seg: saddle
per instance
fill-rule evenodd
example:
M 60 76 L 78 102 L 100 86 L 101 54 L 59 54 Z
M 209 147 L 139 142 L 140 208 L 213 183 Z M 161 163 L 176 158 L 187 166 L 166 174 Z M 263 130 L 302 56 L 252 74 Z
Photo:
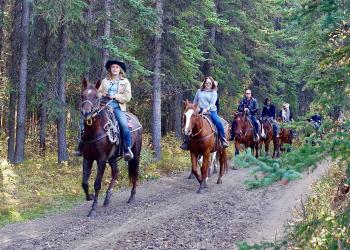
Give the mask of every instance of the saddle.
M 222 147 L 218 132 L 217 128 L 212 120 L 211 115 L 209 114 L 204 114 L 203 116 L 209 123 L 214 132 L 215 140 L 214 148 L 213 148 L 212 152 L 215 152 L 221 149 L 222 149 Z M 224 131 L 229 125 L 229 124 L 226 120 L 219 116 L 224 127 Z
M 106 99 L 102 98 L 101 100 L 101 104 L 105 107 L 107 115 L 108 122 L 105 124 L 104 128 L 106 131 L 109 141 L 114 145 L 109 155 L 108 159 L 111 158 L 117 158 L 118 160 L 123 156 L 125 145 L 120 133 L 119 125 L 115 117 L 113 110 L 110 106 L 107 105 L 110 100 L 111 99 Z M 126 116 L 128 124 L 128 127 L 131 134 L 131 140 L 133 139 L 133 135 L 134 133 L 142 128 L 142 126 L 137 117 L 133 114 L 127 111 L 123 112 Z

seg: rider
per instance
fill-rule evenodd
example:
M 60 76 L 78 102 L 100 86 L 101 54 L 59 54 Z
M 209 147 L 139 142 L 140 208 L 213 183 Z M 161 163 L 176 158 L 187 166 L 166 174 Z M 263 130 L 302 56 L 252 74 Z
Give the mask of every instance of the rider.
M 109 98 L 111 101 L 107 104 L 113 108 L 114 114 L 118 122 L 122 137 L 125 145 L 124 150 L 124 160 L 129 161 L 134 157 L 131 148 L 131 135 L 129 130 L 128 125 L 127 119 L 124 111 L 126 111 L 126 103 L 130 101 L 131 97 L 131 86 L 129 80 L 125 77 L 126 67 L 125 63 L 117 60 L 108 60 L 105 66 L 108 72 L 108 77 L 102 80 L 101 84 L 98 90 L 102 96 Z
M 253 124 L 254 130 L 254 141 L 258 141 L 259 139 L 259 125 L 257 120 L 255 116 L 256 116 L 258 109 L 258 104 L 256 100 L 252 97 L 252 93 L 250 89 L 246 89 L 245 93 L 245 97 L 241 100 L 238 106 L 238 111 L 241 112 L 246 112 L 248 115 Z M 232 124 L 231 133 L 231 138 L 229 139 L 233 140 L 234 138 L 234 121 Z
M 290 107 L 288 103 L 284 103 L 282 106 L 282 108 L 279 113 L 279 118 L 281 118 L 283 122 L 292 122 L 293 120 L 293 115 L 291 111 Z
M 275 119 L 276 118 L 276 114 L 275 107 L 271 102 L 271 100 L 268 96 L 266 99 L 265 97 L 264 106 L 262 112 L 262 117 L 263 121 L 265 119 L 272 123 L 274 134 L 277 137 L 279 137 L 279 128 L 278 124 Z
M 197 91 L 193 101 L 194 104 L 198 104 L 199 110 L 200 108 L 200 113 L 206 113 L 210 112 L 211 119 L 218 129 L 219 137 L 224 148 L 228 148 L 229 144 L 226 139 L 223 125 L 221 120 L 217 113 L 217 107 L 215 104 L 217 100 L 217 82 L 210 76 L 205 78 L 201 86 Z M 188 136 L 184 136 L 184 141 L 180 148 L 184 150 L 188 150 Z
M 320 114 L 316 113 L 313 115 L 312 115 L 310 119 L 308 119 L 309 123 L 310 121 L 312 125 L 316 130 L 321 126 L 322 120 L 322 118 Z

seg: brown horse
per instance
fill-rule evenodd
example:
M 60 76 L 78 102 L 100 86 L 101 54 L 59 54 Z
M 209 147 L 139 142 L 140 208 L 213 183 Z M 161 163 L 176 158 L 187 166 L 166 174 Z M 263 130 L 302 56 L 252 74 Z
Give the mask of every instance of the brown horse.
M 260 141 L 260 155 L 263 143 L 265 146 L 265 153 L 267 157 L 268 155 L 270 142 L 273 141 L 273 143 L 274 149 L 272 158 L 277 157 L 279 157 L 280 152 L 279 147 L 279 139 L 274 136 L 273 127 L 271 123 L 268 119 L 262 119 L 261 122 L 261 130 L 263 130 L 265 135 L 265 137 L 261 136 Z
M 220 170 L 218 179 L 216 184 L 221 184 L 224 171 L 228 168 L 227 161 L 226 149 L 222 148 L 215 141 L 215 131 L 212 125 L 203 115 L 198 113 L 198 106 L 186 100 L 184 103 L 184 112 L 183 116 L 184 126 L 184 131 L 185 135 L 189 136 L 189 149 L 191 157 L 192 168 L 192 172 L 199 182 L 200 186 L 197 193 L 202 193 L 203 189 L 207 187 L 208 170 L 210 159 L 210 154 L 216 150 L 219 156 L 220 166 Z M 198 165 L 198 158 L 201 154 L 203 157 L 203 162 L 201 168 L 201 175 L 200 177 L 197 171 Z
M 241 144 L 243 144 L 246 148 L 251 147 L 252 151 L 253 154 L 255 150 L 255 157 L 258 158 L 259 154 L 259 143 L 258 141 L 254 141 L 254 129 L 245 112 L 235 112 L 233 113 L 234 117 L 233 121 L 235 138 L 234 137 L 235 143 L 235 155 L 239 155 L 239 149 Z
M 286 128 L 282 126 L 280 130 L 279 137 L 279 142 L 278 140 L 279 146 L 280 151 L 285 152 L 286 150 L 283 146 L 284 144 L 288 144 L 292 145 L 293 138 L 293 134 L 291 129 L 287 128 Z M 284 123 L 283 122 L 282 118 L 278 116 L 277 121 L 280 124 Z M 291 151 L 289 150 L 291 149 L 287 149 L 287 152 Z
M 293 137 L 291 129 L 282 127 L 280 131 L 279 137 L 279 141 L 280 149 L 282 152 L 286 151 L 286 150 L 283 146 L 284 144 L 288 144 L 292 145 Z M 288 152 L 291 150 L 289 149 L 287 149 L 287 153 Z
M 93 200 L 93 204 L 88 216 L 93 218 L 96 217 L 96 211 L 98 200 L 99 192 L 101 188 L 101 183 L 104 173 L 107 161 L 110 163 L 112 178 L 106 193 L 104 204 L 106 206 L 110 203 L 110 199 L 112 194 L 112 190 L 118 177 L 119 172 L 117 164 L 117 158 L 114 153 L 117 146 L 115 143 L 111 143 L 108 137 L 107 131 L 105 129 L 109 122 L 107 106 L 101 106 L 101 103 L 97 90 L 102 82 L 98 81 L 95 86 L 91 85 L 84 78 L 83 83 L 83 88 L 81 94 L 81 112 L 84 122 L 84 129 L 82 137 L 83 147 L 83 177 L 82 186 L 86 196 L 86 200 Z M 132 202 L 136 193 L 136 187 L 139 171 L 139 165 L 142 143 L 142 128 L 140 127 L 133 132 L 132 133 L 132 150 L 134 157 L 128 164 L 129 179 L 132 184 L 131 195 L 128 201 L 128 203 Z M 92 165 L 95 160 L 97 163 L 97 173 L 94 185 L 95 195 L 89 194 L 89 186 L 88 181 L 91 174 Z

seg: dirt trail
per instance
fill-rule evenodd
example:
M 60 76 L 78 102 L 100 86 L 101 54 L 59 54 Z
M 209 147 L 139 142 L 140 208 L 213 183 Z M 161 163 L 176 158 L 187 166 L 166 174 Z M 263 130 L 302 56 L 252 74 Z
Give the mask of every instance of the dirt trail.
M 247 191 L 243 182 L 249 175 L 249 170 L 243 169 L 235 171 L 231 170 L 224 177 L 222 185 L 216 185 L 216 176 L 209 179 L 207 191 L 201 195 L 195 192 L 198 186 L 196 181 L 186 179 L 188 173 L 147 182 L 139 186 L 135 203 L 131 205 L 126 204 L 130 189 L 114 193 L 111 205 L 107 208 L 101 206 L 98 210 L 98 216 L 94 221 L 86 217 L 91 204 L 87 202 L 68 212 L 24 223 L 13 224 L 0 229 L 0 249 L 235 249 L 235 242 L 244 240 L 251 243 L 263 240 L 271 241 L 282 236 L 286 222 L 291 216 L 291 211 L 303 194 L 303 199 L 310 191 L 310 184 L 324 174 L 328 165 L 328 161 L 323 161 L 316 170 L 309 175 L 305 174 L 303 179 L 284 185 L 277 183 L 266 189 Z

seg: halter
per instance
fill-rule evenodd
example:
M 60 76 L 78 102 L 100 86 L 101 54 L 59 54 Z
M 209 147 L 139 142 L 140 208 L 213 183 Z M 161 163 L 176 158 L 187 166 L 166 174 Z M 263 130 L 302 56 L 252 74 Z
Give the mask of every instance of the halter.
M 81 114 L 82 112 L 82 108 L 85 103 L 87 103 L 91 105 L 91 116 L 87 119 L 85 120 L 87 125 L 90 126 L 92 125 L 92 118 L 96 116 L 102 109 L 100 109 L 100 98 L 96 98 L 95 103 L 94 105 L 93 102 L 89 100 L 84 100 L 86 101 L 81 102 Z

